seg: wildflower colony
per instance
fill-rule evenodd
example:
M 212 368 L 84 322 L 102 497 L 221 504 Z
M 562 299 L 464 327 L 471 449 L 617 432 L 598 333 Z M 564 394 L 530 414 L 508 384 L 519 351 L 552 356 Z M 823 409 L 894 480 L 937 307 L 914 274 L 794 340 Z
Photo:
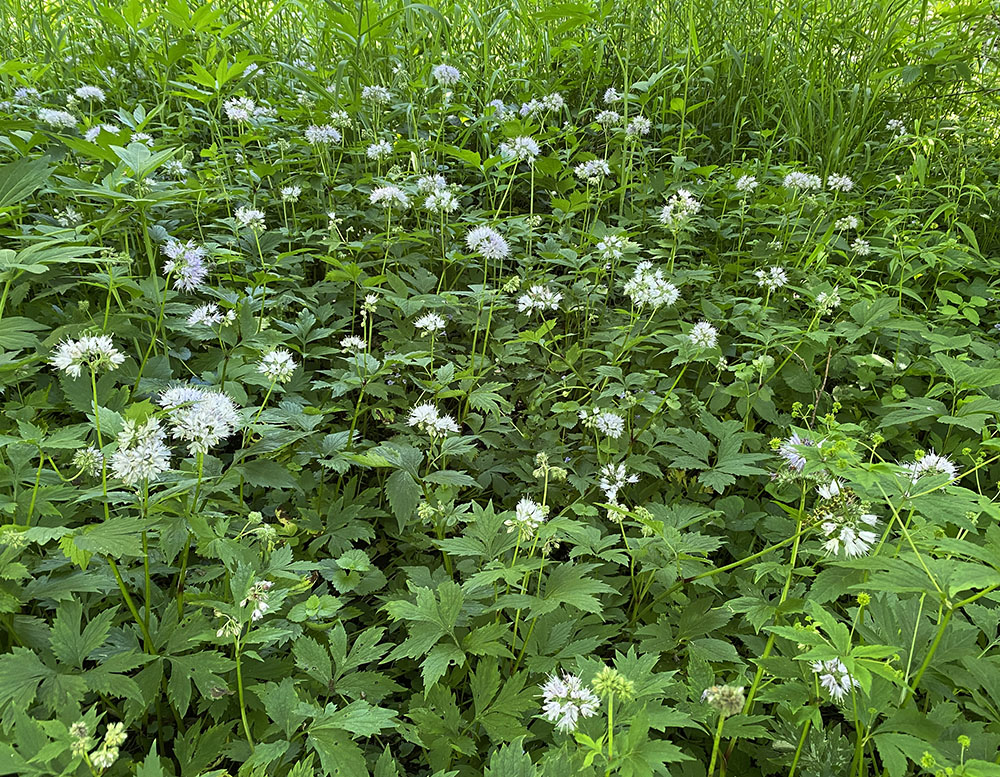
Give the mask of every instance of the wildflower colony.
M 0 774 L 165 777 L 559 777 L 1000 776 L 1000 353 L 996 17 L 987 3 L 855 5 L 781 11 L 724 1 L 675 12 L 640 2 L 472 6 L 443 3 L 69 3 L 0 7 L 5 43 L 0 69 L 0 510 Z

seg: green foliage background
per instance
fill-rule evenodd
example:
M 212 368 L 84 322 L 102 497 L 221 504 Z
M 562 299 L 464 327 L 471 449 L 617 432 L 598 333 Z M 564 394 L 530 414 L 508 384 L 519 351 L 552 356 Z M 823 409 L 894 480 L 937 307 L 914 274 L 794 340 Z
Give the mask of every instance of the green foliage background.
M 989 3 L 711 1 L 568 3 L 105 2 L 0 2 L 0 388 L 0 775 L 455 775 L 612 775 L 1000 775 L 1000 481 L 998 330 L 998 13 Z M 203 456 L 174 441 L 173 468 L 145 489 L 81 470 L 73 454 L 96 445 L 112 456 L 125 422 L 163 418 L 158 392 L 184 381 L 225 391 L 243 409 L 239 431 Z M 540 684 L 564 671 L 590 683 L 611 665 L 632 685 L 567 733 L 542 716 Z M 837 476 L 845 503 L 879 519 L 869 554 L 829 553 L 824 502 L 815 489 Z M 108 333 L 126 358 L 120 369 L 69 376 L 48 363 L 60 342 Z M 213 271 L 201 290 L 177 290 L 163 268 L 167 237 L 207 246 Z M 641 260 L 662 268 L 681 300 L 653 311 L 634 306 L 623 288 Z M 415 181 L 442 173 L 460 198 L 454 214 L 427 214 Z M 38 118 L 84 83 L 101 87 L 106 100 L 71 104 L 78 127 L 57 129 Z M 851 191 L 796 192 L 781 184 L 790 171 L 851 176 Z M 464 242 L 478 225 L 496 227 L 512 245 L 511 259 L 492 262 Z M 461 433 L 434 439 L 406 422 L 421 402 L 453 417 Z M 841 660 L 857 685 L 839 703 L 821 684 L 814 662 Z M 659 210 L 684 187 L 702 207 L 680 230 L 660 225 Z M 522 498 L 544 506 L 547 520 L 533 537 L 507 529 Z M 650 134 L 634 138 L 595 121 L 605 108 L 651 120 Z M 954 462 L 957 472 L 912 479 L 905 466 L 932 450 Z M 290 351 L 297 365 L 288 382 L 270 380 L 257 366 L 276 347 Z M 702 695 L 721 684 L 744 687 L 745 706 L 723 716 Z M 503 159 L 499 144 L 525 135 L 542 146 L 534 166 Z M 341 144 L 310 145 L 303 132 L 345 110 Z M 517 300 L 535 284 L 561 295 L 557 309 L 526 314 Z M 414 207 L 395 214 L 371 204 L 372 189 L 399 185 Z M 603 435 L 579 419 L 593 408 L 620 415 L 624 434 Z M 608 464 L 637 475 L 612 505 L 600 481 Z M 225 102 L 244 95 L 269 110 L 248 122 L 227 120 Z M 211 301 L 233 317 L 229 326 L 193 327 L 191 311 Z M 108 727 L 120 722 L 127 737 L 107 766 L 95 760 Z M 567 108 L 517 117 L 517 105 L 559 91 Z M 267 231 L 240 229 L 233 214 L 249 204 L 265 212 Z M 596 184 L 578 178 L 576 164 L 606 158 L 612 175 Z M 430 74 L 443 61 L 461 69 L 462 81 L 446 90 Z M 699 320 L 717 328 L 718 342 L 699 349 L 688 336 Z M 753 272 L 778 265 L 789 282 L 767 292 Z M 802 473 L 787 466 L 791 433 L 821 444 L 800 448 Z M 374 162 L 365 151 L 375 138 L 395 143 L 391 159 Z M 445 329 L 428 337 L 413 322 L 431 311 Z M 392 89 L 388 106 L 361 99 L 371 84 Z M 618 257 L 601 254 L 609 235 L 631 241 Z M 349 334 L 365 339 L 360 354 L 340 345 Z M 516 108 L 500 122 L 493 100 Z M 605 106 L 609 86 L 625 99 Z

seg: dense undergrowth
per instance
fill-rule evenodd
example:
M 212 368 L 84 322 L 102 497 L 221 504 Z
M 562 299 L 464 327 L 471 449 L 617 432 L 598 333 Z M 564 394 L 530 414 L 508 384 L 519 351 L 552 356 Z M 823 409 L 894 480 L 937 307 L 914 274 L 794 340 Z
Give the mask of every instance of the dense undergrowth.
M 491 775 L 830 775 L 1000 775 L 1000 366 L 996 18 L 987 4 L 839 3 L 778 6 L 753 2 L 508 4 L 73 2 L 32 5 L 1 5 L 0 204 L 0 514 L 0 775 Z

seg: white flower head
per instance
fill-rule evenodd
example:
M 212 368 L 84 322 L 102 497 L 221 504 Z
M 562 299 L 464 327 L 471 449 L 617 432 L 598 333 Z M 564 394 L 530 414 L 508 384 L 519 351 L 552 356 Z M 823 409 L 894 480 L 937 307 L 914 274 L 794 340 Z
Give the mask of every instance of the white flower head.
M 701 210 L 701 204 L 689 190 L 681 188 L 671 197 L 661 211 L 659 219 L 662 224 L 672 230 L 676 231 L 686 226 Z
M 369 145 L 366 150 L 366 156 L 372 160 L 384 160 L 393 154 L 393 144 L 386 140 L 382 139 L 375 142 Z
M 264 212 L 254 208 L 248 207 L 238 207 L 234 213 L 234 220 L 239 227 L 250 229 L 255 232 L 262 232 L 265 228 L 265 216 Z
M 290 380 L 297 366 L 296 362 L 291 353 L 284 349 L 278 348 L 264 354 L 258 364 L 258 371 L 271 381 L 277 383 L 285 383 Z
M 118 436 L 118 450 L 112 455 L 110 460 L 112 473 L 130 487 L 155 481 L 161 474 L 170 468 L 170 451 L 165 442 L 166 434 L 157 419 L 152 417 L 143 422 L 132 419 L 126 419 L 122 430 Z
M 955 480 L 959 474 L 958 467 L 947 457 L 936 453 L 932 450 L 913 462 L 903 465 L 905 470 L 909 473 L 911 482 L 916 483 L 923 475 L 938 475 L 943 474 L 948 476 L 949 480 Z
M 421 331 L 421 335 L 428 334 L 433 334 L 445 328 L 445 322 L 443 318 L 435 313 L 426 313 L 414 322 L 414 326 Z
M 159 395 L 158 404 L 166 410 L 170 425 L 172 438 L 189 442 L 190 455 L 205 454 L 231 436 L 242 424 L 236 405 L 228 395 L 222 392 L 191 385 L 168 388 Z
M 408 425 L 414 427 L 428 435 L 433 439 L 439 437 L 445 437 L 453 433 L 458 433 L 460 429 L 455 421 L 450 415 L 441 415 L 433 404 L 425 403 L 412 408 L 408 418 Z
M 162 251 L 167 258 L 164 267 L 164 274 L 174 278 L 174 288 L 189 292 L 197 290 L 204 284 L 208 274 L 209 268 L 205 260 L 206 250 L 192 241 L 183 244 L 176 240 L 172 239 L 163 244 Z
M 523 540 L 532 538 L 545 521 L 548 509 L 526 497 L 520 500 L 516 506 L 513 518 L 505 520 L 504 525 L 508 527 L 508 532 L 518 531 L 520 538 Z
M 854 187 L 854 183 L 852 179 L 846 175 L 832 174 L 827 177 L 827 186 L 831 191 L 838 192 L 850 192 Z
M 609 464 L 603 466 L 600 471 L 599 487 L 605 495 L 608 502 L 613 505 L 618 505 L 618 495 L 621 488 L 627 484 L 637 483 L 639 479 L 638 475 L 628 473 L 624 464 Z
M 75 341 L 66 339 L 56 347 L 50 361 L 53 366 L 76 378 L 80 377 L 85 366 L 93 372 L 116 370 L 125 360 L 125 356 L 115 348 L 111 337 L 107 335 L 86 335 Z
M 642 116 L 637 116 L 630 120 L 626 127 L 626 137 L 633 141 L 650 133 L 652 126 L 650 119 Z
M 605 178 L 611 174 L 610 164 L 605 159 L 593 159 L 578 164 L 574 169 L 575 175 L 593 185 L 600 183 Z
M 80 100 L 98 103 L 103 103 L 106 98 L 105 92 L 100 87 L 84 85 L 77 88 L 74 92 L 75 97 Z
M 658 308 L 664 306 L 670 306 L 677 302 L 680 295 L 677 287 L 667 281 L 664 276 L 662 269 L 654 267 L 651 262 L 643 261 L 636 267 L 631 279 L 624 285 L 624 291 L 631 299 L 634 305 L 641 308 L 647 306 Z
M 376 105 L 384 105 L 390 103 L 392 99 L 392 94 L 386 87 L 378 85 L 364 86 L 362 92 L 362 99 Z
M 305 138 L 310 144 L 317 145 L 329 145 L 341 142 L 342 138 L 342 134 L 337 128 L 330 124 L 323 125 L 310 125 L 305 131 Z
M 547 310 L 557 310 L 562 299 L 562 293 L 554 292 L 546 286 L 542 285 L 533 285 L 528 291 L 518 299 L 517 307 L 520 312 L 543 312 Z
M 441 86 L 453 86 L 459 83 L 461 79 L 461 72 L 453 66 L 446 64 L 438 64 L 432 68 L 432 76 Z
M 501 144 L 499 148 L 500 154 L 506 161 L 513 161 L 533 163 L 540 153 L 540 148 L 537 142 L 529 136 L 517 136 Z
M 788 189 L 795 191 L 810 191 L 822 188 L 822 180 L 819 176 L 799 171 L 791 171 L 783 178 L 783 185 Z
M 558 729 L 565 732 L 574 731 L 580 718 L 586 718 L 595 716 L 600 706 L 600 699 L 590 688 L 583 686 L 581 678 L 563 672 L 562 678 L 552 675 L 541 688 L 543 697 L 543 716 L 551 722 L 555 723 Z
M 702 321 L 695 324 L 687 336 L 689 341 L 695 346 L 701 349 L 710 349 L 716 347 L 718 333 L 715 327 L 706 321 Z
M 369 197 L 371 204 L 380 206 L 384 209 L 394 209 L 405 210 L 409 208 L 410 204 L 409 196 L 403 190 L 395 186 L 390 185 L 373 188 Z
M 579 418 L 585 427 L 593 428 L 610 438 L 617 439 L 621 437 L 625 429 L 625 421 L 623 417 L 611 411 L 594 408 L 579 410 Z
M 76 117 L 66 111 L 42 108 L 38 110 L 37 117 L 40 121 L 52 127 L 67 129 L 72 129 L 77 125 L 78 121 Z
M 786 285 L 788 280 L 786 272 L 781 266 L 773 266 L 767 269 L 762 268 L 755 271 L 754 275 L 758 280 L 758 286 L 766 289 L 771 292 L 775 291 Z
M 478 252 L 488 259 L 505 259 L 510 253 L 510 248 L 505 238 L 492 228 L 485 226 L 479 226 L 469 231 L 466 237 L 466 243 L 471 251 Z
M 819 677 L 820 684 L 829 692 L 831 697 L 837 702 L 842 701 L 847 694 L 854 688 L 859 687 L 858 681 L 851 677 L 845 665 L 839 658 L 813 662 L 811 666 L 813 670 Z

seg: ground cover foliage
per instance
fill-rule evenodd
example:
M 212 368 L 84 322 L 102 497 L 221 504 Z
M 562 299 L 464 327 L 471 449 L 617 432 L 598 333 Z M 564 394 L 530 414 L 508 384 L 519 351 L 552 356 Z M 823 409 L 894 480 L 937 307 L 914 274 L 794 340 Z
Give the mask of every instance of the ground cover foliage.
M 0 115 L 0 482 L 0 775 L 375 775 L 675 775 L 1000 775 L 1000 479 L 997 255 L 996 19 L 987 3 L 839 3 L 803 6 L 740 2 L 504 4 L 92 2 L 3 3 Z

